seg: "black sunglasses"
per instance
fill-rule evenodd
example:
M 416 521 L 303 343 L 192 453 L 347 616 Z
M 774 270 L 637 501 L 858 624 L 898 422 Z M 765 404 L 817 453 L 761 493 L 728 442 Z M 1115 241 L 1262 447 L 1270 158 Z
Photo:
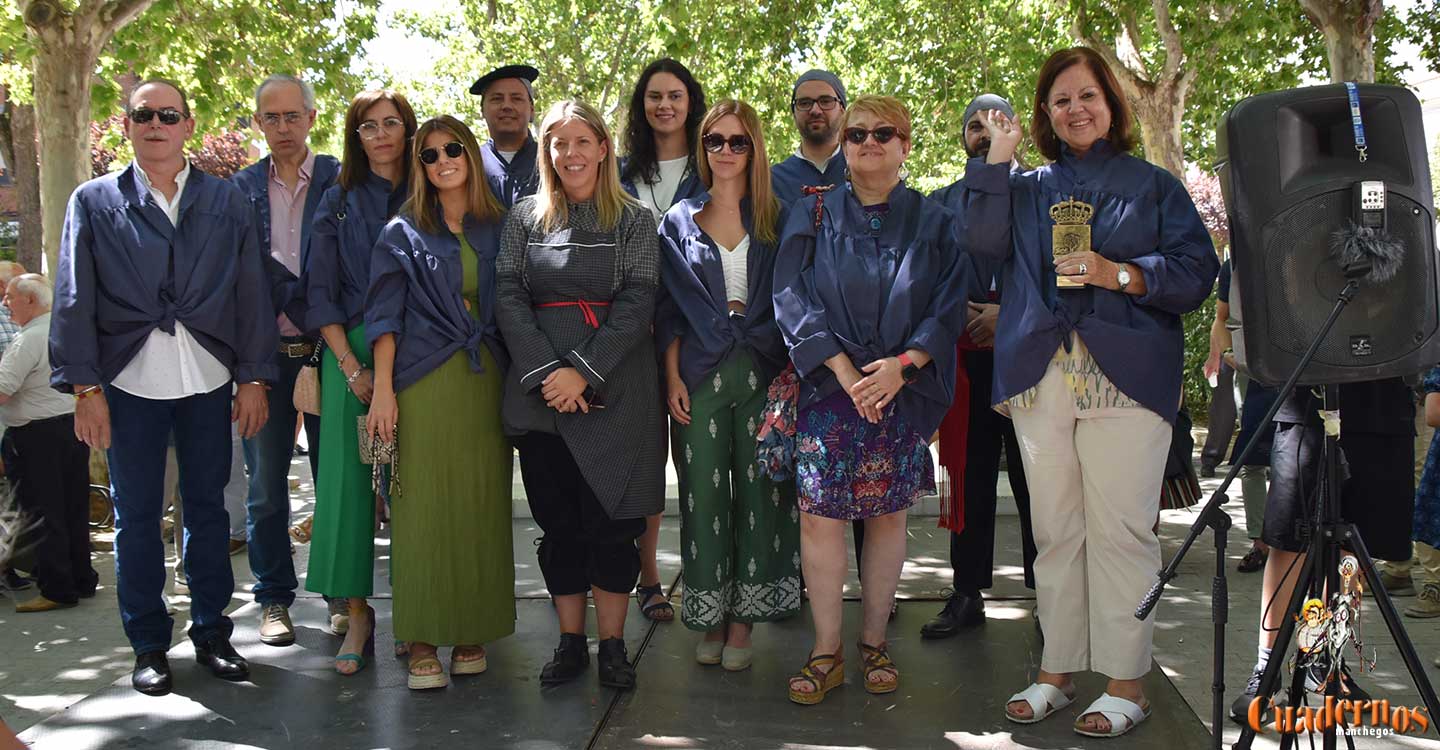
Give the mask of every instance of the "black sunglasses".
M 185 118 L 181 111 L 169 107 L 157 110 L 142 107 L 131 110 L 128 114 L 129 119 L 136 124 L 147 124 L 158 115 L 161 123 L 165 125 L 175 125 Z
M 815 98 L 808 98 L 792 99 L 792 108 L 797 111 L 803 112 L 807 112 L 818 104 L 823 111 L 832 111 L 840 102 L 837 97 L 826 95 Z
M 846 128 L 845 133 L 846 140 L 855 145 L 862 145 L 872 134 L 876 144 L 885 145 L 898 136 L 902 138 L 906 137 L 895 126 L 883 126 L 872 130 L 856 127 Z
M 701 145 L 708 153 L 720 153 L 728 142 L 731 154 L 740 155 L 746 154 L 752 146 L 752 140 L 748 135 L 738 134 L 727 137 L 717 133 L 707 133 L 701 137 Z
M 452 141 L 443 145 L 443 150 L 445 155 L 450 158 L 459 158 L 464 152 L 464 147 L 459 141 Z M 423 164 L 430 165 L 434 164 L 439 160 L 440 156 L 439 152 L 436 148 L 432 147 L 421 150 L 419 154 L 419 158 Z

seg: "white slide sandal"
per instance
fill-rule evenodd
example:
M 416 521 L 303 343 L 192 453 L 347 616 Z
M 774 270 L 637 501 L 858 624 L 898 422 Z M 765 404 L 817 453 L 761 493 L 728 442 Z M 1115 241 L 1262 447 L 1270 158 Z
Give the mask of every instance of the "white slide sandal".
M 1032 724 L 1040 722 L 1055 712 L 1071 704 L 1075 698 L 1066 695 L 1058 688 L 1052 685 L 1040 683 L 1033 683 L 1025 690 L 1010 697 L 1005 704 L 1023 700 L 1032 708 L 1031 718 L 1023 718 L 1012 715 L 1007 709 L 1005 712 L 1006 718 L 1012 722 L 1022 724 Z
M 1111 738 L 1123 735 L 1145 720 L 1150 714 L 1150 708 L 1141 706 L 1130 700 L 1103 693 L 1079 715 L 1083 717 L 1093 713 L 1099 713 L 1110 722 L 1111 727 L 1109 732 L 1101 732 L 1085 729 L 1079 722 L 1074 728 L 1076 733 L 1086 736 L 1100 738 Z

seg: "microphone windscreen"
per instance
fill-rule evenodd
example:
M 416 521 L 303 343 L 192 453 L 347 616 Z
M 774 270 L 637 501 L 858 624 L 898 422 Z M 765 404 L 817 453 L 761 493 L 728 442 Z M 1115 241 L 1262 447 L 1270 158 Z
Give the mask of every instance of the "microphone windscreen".
M 1331 258 L 1349 275 L 1349 269 L 1368 265 L 1369 271 L 1363 274 L 1363 280 L 1370 283 L 1386 283 L 1398 274 L 1404 255 L 1404 247 L 1385 230 L 1361 226 L 1350 220 L 1346 226 L 1333 232 L 1330 249 Z

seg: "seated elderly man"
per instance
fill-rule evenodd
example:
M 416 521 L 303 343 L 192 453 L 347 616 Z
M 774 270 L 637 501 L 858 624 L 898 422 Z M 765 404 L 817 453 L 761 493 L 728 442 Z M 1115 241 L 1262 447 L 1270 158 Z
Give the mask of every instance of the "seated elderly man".
M 17 613 L 38 612 L 77 605 L 79 599 L 93 597 L 99 579 L 90 559 L 88 484 L 89 448 L 75 436 L 74 423 L 74 399 L 50 387 L 51 369 L 47 342 L 51 316 L 52 291 L 46 279 L 38 274 L 23 274 L 9 281 L 2 302 L 20 331 L 0 358 L 0 419 L 7 429 L 11 447 L 7 469 L 22 509 L 39 525 L 34 570 L 40 592 L 38 596 L 15 605 Z

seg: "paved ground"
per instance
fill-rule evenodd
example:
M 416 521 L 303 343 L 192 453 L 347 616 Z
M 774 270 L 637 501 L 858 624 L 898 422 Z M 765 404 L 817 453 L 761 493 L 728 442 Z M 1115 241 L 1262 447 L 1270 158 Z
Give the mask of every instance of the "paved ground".
M 109 553 L 96 553 L 96 565 L 103 579 L 98 597 L 72 610 L 30 615 L 15 615 L 8 606 L 0 608 L 0 717 L 27 740 L 46 735 L 46 728 L 74 723 L 61 713 L 126 677 L 133 662 L 119 626 L 114 597 L 113 561 Z M 1208 533 L 1187 557 L 1159 609 L 1154 651 L 1160 670 L 1202 726 L 1209 727 L 1212 636 L 1210 598 L 1213 553 Z M 997 535 L 996 587 L 989 592 L 991 626 L 965 638 L 984 640 L 983 644 L 957 642 L 957 649 L 977 649 L 994 658 L 997 651 L 1012 650 L 1013 675 L 1002 669 L 984 679 L 985 693 L 1008 694 L 1025 684 L 1024 663 L 1033 662 L 1032 643 L 1011 639 L 1018 621 L 1027 621 L 1034 596 L 1021 585 L 1016 518 L 1003 514 Z M 913 631 L 935 608 L 948 579 L 947 540 L 929 517 L 911 519 L 909 559 L 901 582 L 902 615 L 892 630 L 892 639 L 918 641 Z M 1227 697 L 1244 685 L 1255 651 L 1255 622 L 1260 609 L 1258 575 L 1233 574 L 1234 565 L 1247 548 L 1237 490 L 1229 511 L 1235 523 L 1229 548 L 1231 610 L 1227 641 Z M 1416 705 L 1419 698 L 1372 606 L 1364 636 L 1378 666 L 1360 679 L 1371 691 L 1395 704 Z M 517 598 L 531 600 L 545 597 L 529 541 L 537 534 L 528 519 L 516 518 Z M 719 747 L 726 743 L 673 735 L 623 734 L 636 728 L 619 721 L 594 736 L 654 747 Z M 309 667 L 324 670 L 332 639 L 322 631 L 319 601 L 306 601 L 297 606 L 297 624 L 318 661 Z M 1434 682 L 1440 682 L 1440 671 L 1430 661 L 1440 654 L 1440 620 L 1403 620 Z M 237 621 L 237 642 L 254 635 L 256 610 L 245 588 L 250 579 L 244 556 L 234 558 L 238 589 L 232 603 Z M 954 732 L 923 746 L 964 747 L 1025 746 L 1020 735 Z M 1191 510 L 1166 511 L 1160 529 L 1166 558 L 1174 554 L 1194 518 Z M 668 581 L 678 574 L 678 556 L 663 551 L 678 546 L 677 521 L 667 518 L 660 559 Z M 310 511 L 312 496 L 306 463 L 294 462 L 297 518 Z M 1357 747 L 1439 747 L 1434 730 L 1425 738 L 1357 739 Z M 665 626 L 657 653 L 684 654 L 689 637 L 676 626 Z M 217 724 L 210 738 L 226 745 L 247 742 L 244 724 Z M 154 710 L 120 689 L 104 709 L 122 713 Z M 383 590 L 389 543 L 382 538 L 378 547 L 377 580 Z M 1137 737 L 1139 747 L 1189 743 L 1153 734 Z M 864 744 L 818 745 L 813 734 L 801 733 L 789 747 L 872 746 Z M 1044 741 L 1033 746 L 1114 746 L 1100 741 L 1085 745 L 1072 735 L 1065 745 Z M 910 721 L 944 720 L 928 711 L 912 715 Z M 778 692 L 780 685 L 756 684 L 745 690 Z M 307 548 L 297 547 L 297 569 L 304 571 Z M 1227 722 L 1226 745 L 1231 744 L 1239 731 Z M 175 597 L 181 621 L 189 601 Z M 106 746 L 127 744 L 120 730 Z M 556 747 L 581 746 L 563 742 L 534 746 Z M 382 667 L 399 675 L 397 663 Z M 1207 491 L 1219 480 L 1204 480 Z M 180 660 L 183 643 L 171 656 Z M 873 746 L 910 746 L 877 742 Z M 267 647 L 252 644 L 263 656 Z M 1262 739 L 1255 747 L 1273 747 Z M 607 741 L 604 746 L 631 746 Z

